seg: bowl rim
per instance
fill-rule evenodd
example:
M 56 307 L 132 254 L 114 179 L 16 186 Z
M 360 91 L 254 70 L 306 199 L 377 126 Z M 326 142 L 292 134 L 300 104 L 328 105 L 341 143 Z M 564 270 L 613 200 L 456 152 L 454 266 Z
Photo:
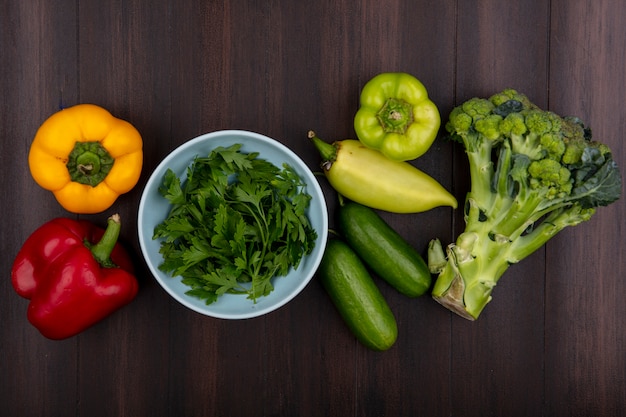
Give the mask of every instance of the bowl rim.
M 327 240 L 329 220 L 328 209 L 323 190 L 312 171 L 300 157 L 286 145 L 277 140 L 253 131 L 234 129 L 226 129 L 205 133 L 195 137 L 181 144 L 172 150 L 155 166 L 143 188 L 138 208 L 137 225 L 141 253 L 145 263 L 153 277 L 168 294 L 182 305 L 196 312 L 206 316 L 222 319 L 237 320 L 258 317 L 279 309 L 300 294 L 313 278 L 320 264 L 324 253 Z M 311 257 L 309 268 L 300 281 L 291 291 L 277 301 L 262 308 L 252 309 L 239 313 L 222 313 L 211 310 L 211 305 L 200 305 L 192 303 L 188 295 L 176 291 L 164 281 L 158 268 L 150 259 L 145 233 L 146 221 L 144 214 L 150 193 L 159 188 L 155 183 L 161 182 L 164 173 L 168 166 L 184 151 L 195 146 L 199 143 L 232 136 L 245 137 L 249 140 L 260 141 L 273 147 L 294 161 L 290 162 L 299 172 L 302 177 L 302 170 L 308 178 L 303 178 L 306 183 L 307 191 L 313 198 L 318 197 L 321 210 L 321 224 L 317 231 L 318 236 L 313 253 L 304 256 Z M 207 146 L 209 152 L 216 147 L 225 145 Z M 176 279 L 180 282 L 180 277 L 168 277 L 168 279 Z M 246 300 L 253 302 L 243 295 L 239 295 Z M 259 157 L 264 158 L 261 151 Z M 192 163 L 191 158 L 187 166 Z

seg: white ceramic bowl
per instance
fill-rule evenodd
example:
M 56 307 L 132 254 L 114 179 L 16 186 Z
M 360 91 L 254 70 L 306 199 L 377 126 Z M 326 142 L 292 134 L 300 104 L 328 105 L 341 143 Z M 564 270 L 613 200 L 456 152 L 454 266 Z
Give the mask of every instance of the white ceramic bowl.
M 185 306 L 197 312 L 208 316 L 225 319 L 244 319 L 260 316 L 280 308 L 301 292 L 313 277 L 320 263 L 326 245 L 328 226 L 328 212 L 323 193 L 317 180 L 311 171 L 296 154 L 280 142 L 257 133 L 238 130 L 225 130 L 205 134 L 189 141 L 180 146 L 168 155 L 156 168 L 148 180 L 140 200 L 138 215 L 138 233 L 141 250 L 148 267 L 158 282 L 172 297 Z M 162 183 L 164 174 L 168 168 L 173 170 L 182 180 L 185 175 L 195 156 L 207 156 L 213 148 L 220 146 L 226 147 L 237 143 L 242 144 L 241 152 L 258 152 L 260 157 L 280 167 L 285 162 L 291 165 L 307 185 L 306 192 L 312 196 L 308 212 L 309 219 L 318 236 L 312 253 L 304 257 L 296 271 L 292 268 L 287 276 L 273 278 L 274 289 L 269 295 L 258 298 L 256 303 L 245 295 L 227 294 L 220 296 L 216 302 L 206 306 L 205 301 L 184 294 L 191 288 L 182 283 L 180 277 L 173 277 L 157 269 L 163 259 L 159 251 L 161 242 L 152 238 L 155 226 L 165 219 L 171 207 L 167 200 L 159 194 L 158 189 Z

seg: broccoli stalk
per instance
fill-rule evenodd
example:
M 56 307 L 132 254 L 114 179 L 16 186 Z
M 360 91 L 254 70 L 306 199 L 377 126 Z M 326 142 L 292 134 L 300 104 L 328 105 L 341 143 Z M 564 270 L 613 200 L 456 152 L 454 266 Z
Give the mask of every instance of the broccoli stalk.
M 434 299 L 452 311 L 470 320 L 475 320 L 489 301 L 494 287 L 510 265 L 517 263 L 533 253 L 564 228 L 589 220 L 599 206 L 605 206 L 619 199 L 621 191 L 621 176 L 608 146 L 591 140 L 591 131 L 575 118 L 563 118 L 551 112 L 542 110 L 530 102 L 527 97 L 510 88 L 487 99 L 473 98 L 452 110 L 446 128 L 452 139 L 463 144 L 469 161 L 470 189 L 466 197 L 464 216 L 466 227 L 454 243 L 447 246 L 445 254 L 439 239 L 434 239 L 429 246 L 429 264 L 431 272 L 438 275 L 431 293 Z

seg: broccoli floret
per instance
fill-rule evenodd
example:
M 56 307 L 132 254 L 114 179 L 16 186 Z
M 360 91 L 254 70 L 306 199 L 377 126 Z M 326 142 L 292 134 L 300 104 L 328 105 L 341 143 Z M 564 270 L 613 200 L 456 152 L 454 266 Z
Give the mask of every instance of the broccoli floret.
M 450 114 L 447 128 L 450 131 L 454 130 L 455 132 L 462 133 L 469 131 L 477 121 L 492 113 L 493 105 L 490 101 L 476 98 L 468 101 L 461 106 L 454 109 Z
M 499 127 L 502 120 L 501 116 L 495 114 L 491 114 L 486 116 L 475 121 L 474 126 L 476 131 L 486 138 L 492 140 L 497 140 L 500 136 L 500 131 Z
M 501 92 L 495 94 L 488 99 L 497 107 L 502 105 L 507 102 L 513 101 L 518 102 L 526 108 L 530 108 L 535 107 L 525 95 L 520 93 L 514 89 L 506 89 Z
M 547 189 L 545 196 L 547 199 L 562 198 L 566 197 L 572 191 L 572 183 L 570 179 L 571 174 L 569 170 L 554 159 L 545 159 L 538 161 L 533 161 L 528 167 L 528 173 L 530 176 L 529 184 L 531 189 Z
M 525 122 L 525 118 L 523 114 L 519 113 L 509 113 L 501 122 L 499 127 L 501 134 L 507 137 L 524 135 L 528 130 Z
M 581 159 L 583 152 L 585 148 L 585 144 L 581 142 L 565 142 L 565 148 L 564 153 L 562 159 L 565 164 L 572 165 L 576 163 Z
M 552 155 L 560 152 L 559 148 L 563 142 L 560 133 L 561 122 L 557 116 L 552 113 L 543 111 L 538 109 L 525 109 L 519 112 L 511 113 L 506 117 L 516 123 L 511 127 L 515 130 L 509 130 L 506 122 L 504 125 L 505 130 L 501 133 L 510 139 L 512 148 L 514 153 L 527 155 L 530 159 L 535 160 L 542 159 L 548 155 Z M 550 146 L 545 148 L 541 143 L 542 141 Z M 524 128 L 520 127 L 523 123 Z
M 473 122 L 473 118 L 459 107 L 456 107 L 450 114 L 448 123 L 447 124 L 451 127 L 447 130 L 452 130 L 451 126 L 454 126 L 453 130 L 456 132 L 463 133 L 467 132 L 472 126 Z
M 476 319 L 490 299 L 493 288 L 509 266 L 521 261 L 538 249 L 565 227 L 574 226 L 590 219 L 598 207 L 610 204 L 619 199 L 621 191 L 621 177 L 608 145 L 592 140 L 591 132 L 578 118 L 564 117 L 541 109 L 515 90 L 507 89 L 487 99 L 473 98 L 452 110 L 446 129 L 454 140 L 463 144 L 469 161 L 470 189 L 466 197 L 465 214 L 466 228 L 444 252 L 440 243 L 429 245 L 429 256 L 436 260 L 438 276 L 432 291 L 433 298 L 459 315 L 472 320 Z
M 463 112 L 468 115 L 471 116 L 474 122 L 492 113 L 494 106 L 492 102 L 484 99 L 474 98 L 464 103 L 461 107 Z
M 559 162 L 552 159 L 544 159 L 540 161 L 534 161 L 529 165 L 528 170 L 531 180 L 531 188 L 548 187 L 562 187 L 566 185 L 572 185 L 569 181 L 570 177 L 570 171 L 559 163 Z M 533 186 L 532 182 L 534 180 L 540 184 Z
M 560 135 L 556 132 L 554 133 L 549 133 L 543 134 L 540 138 L 540 146 L 544 149 L 546 153 L 546 157 L 559 161 L 562 157 L 566 149 L 565 143 Z

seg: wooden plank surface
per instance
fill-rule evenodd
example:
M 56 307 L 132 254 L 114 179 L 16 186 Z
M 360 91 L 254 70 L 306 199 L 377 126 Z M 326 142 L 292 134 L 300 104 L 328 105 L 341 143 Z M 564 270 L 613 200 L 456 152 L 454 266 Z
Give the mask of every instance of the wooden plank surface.
M 546 268 L 546 386 L 547 410 L 548 414 L 593 415 L 619 415 L 625 413 L 626 391 L 623 387 L 626 376 L 624 348 L 626 340 L 625 324 L 626 310 L 623 297 L 626 293 L 621 279 L 626 271 L 624 257 L 624 202 L 599 211 L 597 215 L 579 228 L 567 230 L 554 242 L 548 246 Z M 626 132 L 625 113 L 620 104 L 623 99 L 622 91 L 626 85 L 626 74 L 623 70 L 626 53 L 620 45 L 626 38 L 626 28 L 620 23 L 626 12 L 626 4 L 603 1 L 596 4 L 582 2 L 568 3 L 558 0 L 553 6 L 554 14 L 551 34 L 550 105 L 557 113 L 577 115 L 593 129 L 594 137 L 610 145 L 616 161 L 626 161 L 624 142 Z
M 596 137 L 610 145 L 619 164 L 624 165 L 626 55 L 625 4 L 609 1 L 521 0 L 513 4 L 494 1 L 417 0 L 308 2 L 120 0 L 110 1 L 0 1 L 0 91 L 0 149 L 3 219 L 0 261 L 6 279 L 0 282 L 0 403 L 7 416 L 620 416 L 626 409 L 626 285 L 624 281 L 624 201 L 600 210 L 590 222 L 563 232 L 542 249 L 507 272 L 479 320 L 472 323 L 455 316 L 429 298 L 409 299 L 377 280 L 399 323 L 399 341 L 385 353 L 370 352 L 354 339 L 316 279 L 288 305 L 264 317 L 241 321 L 215 320 L 190 311 L 168 297 L 152 277 L 141 259 L 136 230 L 136 215 L 142 188 L 154 167 L 177 146 L 202 133 L 223 129 L 246 129 L 268 135 L 288 145 L 314 170 L 320 158 L 305 137 L 310 128 L 329 141 L 355 137 L 352 122 L 361 88 L 372 76 L 385 71 L 408 71 L 423 81 L 445 120 L 453 106 L 475 95 L 486 96 L 509 86 L 524 92 L 536 103 L 562 114 L 577 114 L 591 126 Z M 144 169 L 138 186 L 114 205 L 125 220 L 121 240 L 135 254 L 141 290 L 135 302 L 78 336 L 58 343 L 43 338 L 26 320 L 27 301 L 15 295 L 8 276 L 14 257 L 27 236 L 44 222 L 58 216 L 71 216 L 31 179 L 27 163 L 28 149 L 38 126 L 58 108 L 83 102 L 97 103 L 137 126 L 144 139 Z M 386 220 L 423 254 L 432 237 L 450 243 L 463 229 L 462 211 L 441 207 L 418 215 L 383 214 Z M 461 202 L 468 187 L 465 155 L 441 135 L 429 152 L 414 163 L 450 189 Z M 337 206 L 333 190 L 321 180 L 331 215 Z M 80 217 L 102 224 L 110 212 Z

